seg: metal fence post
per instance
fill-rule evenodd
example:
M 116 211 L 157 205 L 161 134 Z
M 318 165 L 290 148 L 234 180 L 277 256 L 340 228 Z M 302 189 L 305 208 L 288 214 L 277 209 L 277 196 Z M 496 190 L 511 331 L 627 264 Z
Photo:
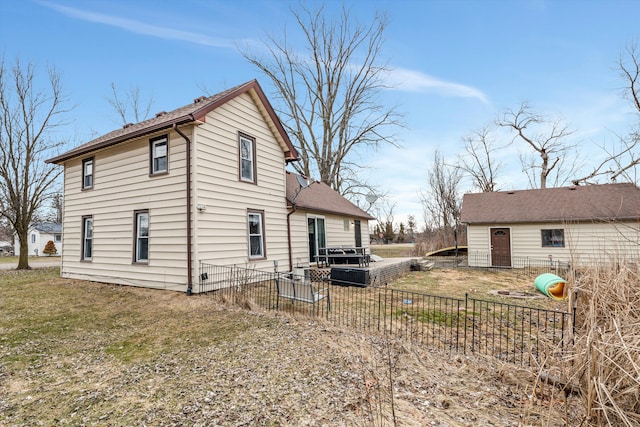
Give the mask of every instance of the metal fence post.
M 468 293 L 465 293 L 465 297 L 464 318 L 464 339 L 463 343 L 464 343 L 463 348 L 464 350 L 463 349 L 464 354 L 466 354 L 467 344 L 467 320 L 468 314 L 467 316 L 468 308 Z

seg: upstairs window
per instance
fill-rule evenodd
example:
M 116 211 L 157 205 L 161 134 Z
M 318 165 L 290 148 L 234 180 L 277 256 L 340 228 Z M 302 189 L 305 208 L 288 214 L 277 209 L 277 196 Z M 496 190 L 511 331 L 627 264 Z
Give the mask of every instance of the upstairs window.
M 239 158 L 240 180 L 253 183 L 256 183 L 255 146 L 255 141 L 253 138 L 240 134 L 239 139 L 240 148 L 239 151 Z
M 92 259 L 93 228 L 93 220 L 92 216 L 86 216 L 82 218 L 82 247 L 81 260 L 86 261 L 91 261 Z
M 82 189 L 89 189 L 93 187 L 94 179 L 94 158 L 83 159 L 82 166 L 83 176 Z
M 168 138 L 166 135 L 161 137 L 155 138 L 150 140 L 150 175 L 166 173 L 168 172 Z
M 134 261 L 136 263 L 148 263 L 149 247 L 149 210 L 135 211 L 135 227 L 134 246 L 135 244 L 134 252 L 135 256 Z
M 564 234 L 564 229 L 542 229 L 541 232 L 542 243 L 542 247 L 565 247 Z
M 264 217 L 262 212 L 258 211 L 248 211 L 248 218 L 249 242 L 249 258 L 254 259 L 265 258 L 264 241 L 264 223 L 263 221 Z

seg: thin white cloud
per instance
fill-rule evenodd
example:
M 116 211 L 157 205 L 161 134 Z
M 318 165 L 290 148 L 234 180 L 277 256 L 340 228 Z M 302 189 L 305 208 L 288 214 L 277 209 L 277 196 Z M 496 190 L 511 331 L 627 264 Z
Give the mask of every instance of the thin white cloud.
M 454 97 L 473 98 L 477 99 L 486 104 L 489 104 L 488 97 L 481 91 L 475 88 L 461 84 L 447 81 L 416 71 L 400 68 L 395 68 L 390 72 L 388 77 L 390 84 L 398 90 L 413 92 L 429 92 L 436 93 L 442 96 Z
M 87 11 L 44 1 L 37 1 L 42 5 L 70 17 L 88 22 L 92 22 L 115 27 L 131 32 L 160 38 L 170 40 L 178 40 L 201 45 L 213 47 L 228 48 L 236 48 L 233 40 L 215 38 L 202 34 L 168 28 L 164 26 L 156 26 L 140 21 L 106 14 Z

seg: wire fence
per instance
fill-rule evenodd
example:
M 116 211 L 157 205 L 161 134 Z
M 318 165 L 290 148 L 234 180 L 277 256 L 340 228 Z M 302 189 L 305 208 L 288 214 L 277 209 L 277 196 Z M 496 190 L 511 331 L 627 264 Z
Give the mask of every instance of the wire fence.
M 202 263 L 200 267 L 200 292 L 209 294 L 216 298 L 240 304 L 254 304 L 265 309 L 293 313 L 327 321 L 334 325 L 402 338 L 419 344 L 453 353 L 477 353 L 496 357 L 504 361 L 525 366 L 544 366 L 554 364 L 569 350 L 573 334 L 574 313 L 538 308 L 474 298 L 468 295 L 463 299 L 433 295 L 384 287 L 358 286 L 351 282 L 332 279 L 326 275 L 318 280 L 281 273 L 267 272 L 237 267 L 223 267 Z

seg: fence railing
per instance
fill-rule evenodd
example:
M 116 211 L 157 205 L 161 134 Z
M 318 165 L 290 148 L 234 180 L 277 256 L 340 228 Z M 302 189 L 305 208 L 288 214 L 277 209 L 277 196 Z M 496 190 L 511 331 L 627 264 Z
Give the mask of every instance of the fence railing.
M 447 352 L 484 354 L 496 357 L 504 361 L 525 366 L 540 366 L 554 363 L 568 349 L 573 336 L 572 313 L 479 299 L 467 296 L 463 299 L 433 295 L 384 287 L 362 287 L 332 279 L 312 280 L 281 273 L 267 272 L 237 267 L 221 267 L 202 263 L 200 269 L 200 292 L 208 293 L 225 301 L 255 304 L 268 310 L 275 310 L 324 319 L 335 325 L 398 337 Z M 295 281 L 308 284 L 314 292 L 326 289 L 315 303 L 279 295 L 280 280 Z

